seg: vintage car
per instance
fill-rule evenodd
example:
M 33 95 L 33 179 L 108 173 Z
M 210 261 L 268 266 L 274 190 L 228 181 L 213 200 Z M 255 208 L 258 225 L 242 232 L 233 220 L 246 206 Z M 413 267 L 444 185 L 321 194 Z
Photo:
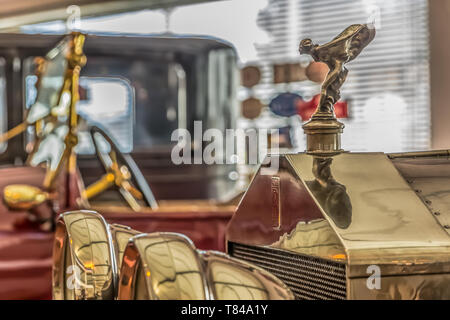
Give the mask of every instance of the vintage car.
M 303 125 L 307 138 L 307 150 L 303 153 L 271 155 L 269 157 L 279 162 L 279 170 L 270 172 L 263 164 L 257 172 L 231 220 L 227 230 L 227 251 L 231 256 L 257 265 L 279 277 L 293 292 L 297 299 L 450 299 L 450 199 L 449 186 L 450 150 L 445 150 L 389 154 L 379 153 L 354 153 L 340 150 L 340 137 L 344 127 L 335 117 L 332 106 L 339 98 L 339 90 L 348 72 L 344 64 L 356 57 L 375 35 L 375 27 L 368 25 L 352 25 L 330 42 L 320 46 L 305 38 L 300 44 L 300 53 L 310 54 L 317 61 L 326 63 L 330 70 L 322 86 L 321 101 L 312 119 Z
M 89 208 L 100 212 L 108 222 L 128 225 L 143 232 L 178 232 L 189 236 L 198 248 L 224 251 L 226 225 L 233 213 L 241 191 L 233 192 L 235 183 L 229 176 L 236 166 L 232 165 L 173 164 L 170 157 L 173 144 L 171 133 L 177 129 L 193 130 L 193 120 L 201 120 L 204 128 L 233 128 L 236 116 L 235 87 L 236 75 L 236 54 L 234 48 L 219 39 L 171 34 L 150 36 L 116 35 L 112 34 L 86 35 L 75 33 L 66 36 L 54 35 L 1 34 L 0 39 L 0 69 L 4 82 L 1 94 L 8 131 L 0 138 L 0 189 L 3 199 L 0 204 L 0 299 L 51 298 L 52 245 L 57 214 L 64 211 Z M 202 146 L 192 145 L 193 152 Z
M 314 60 L 326 63 L 330 70 L 322 86 L 320 104 L 310 120 L 302 126 L 307 138 L 307 152 L 295 153 L 269 154 L 267 163 L 260 166 L 229 224 L 226 237 L 229 265 L 246 264 L 257 271 L 252 279 L 255 286 L 270 293 L 269 287 L 264 287 L 256 274 L 264 270 L 281 280 L 286 286 L 283 296 L 293 298 L 285 291 L 288 287 L 297 299 L 450 299 L 450 235 L 449 208 L 450 150 L 387 154 L 381 153 L 353 153 L 342 150 L 340 141 L 344 126 L 335 117 L 333 106 L 340 96 L 339 90 L 348 72 L 344 65 L 356 57 L 375 35 L 374 25 L 352 25 L 327 44 L 317 45 L 307 38 L 300 43 L 300 53 L 310 54 Z M 186 266 L 179 266 L 171 253 L 176 250 L 166 243 L 173 241 L 187 243 L 180 235 L 155 233 L 147 234 L 120 227 L 123 234 L 119 240 L 116 227 L 110 227 L 111 236 L 103 235 L 99 238 L 82 236 L 91 228 L 86 226 L 82 232 L 72 232 L 67 226 L 70 221 L 87 219 L 99 213 L 75 212 L 62 214 L 58 221 L 54 252 L 54 298 L 102 298 L 101 290 L 73 289 L 67 280 L 68 272 L 75 264 L 80 270 L 81 288 L 87 287 L 103 274 L 101 269 L 94 268 L 89 254 L 84 254 L 78 248 L 94 248 L 97 242 L 104 244 L 104 249 L 96 248 L 105 258 L 96 260 L 100 266 L 110 266 L 122 261 L 115 274 L 101 279 L 99 287 L 106 288 L 117 279 L 115 299 L 155 299 L 164 297 L 155 293 L 165 279 L 177 279 L 177 289 L 169 297 L 175 299 L 187 298 L 181 294 L 194 286 L 195 280 L 178 279 L 179 270 L 186 270 Z M 203 268 L 190 268 L 202 272 L 208 288 L 213 288 L 213 298 L 249 298 L 246 294 L 214 296 L 217 283 L 208 264 L 201 255 L 191 261 L 203 261 Z M 234 269 L 228 278 L 230 287 L 245 278 L 241 283 L 249 284 L 245 275 Z M 177 255 L 192 256 L 192 248 L 178 248 Z M 162 270 L 160 263 L 170 267 L 166 274 L 155 270 Z M 279 163 L 279 168 L 274 170 L 270 162 Z M 282 298 L 266 295 L 262 298 Z M 196 293 L 202 295 L 204 291 L 199 289 Z M 165 260 L 156 256 L 173 258 Z
M 318 108 L 303 128 L 307 138 L 306 152 L 270 154 L 254 176 L 229 223 L 226 232 L 226 254 L 196 249 L 191 241 L 174 228 L 175 233 L 148 227 L 158 209 L 139 213 L 140 221 L 149 221 L 147 225 L 124 223 L 130 226 L 113 224 L 127 219 L 105 206 L 94 207 L 95 211 L 73 210 L 60 214 L 54 224 L 52 283 L 54 299 L 293 299 L 450 299 L 450 236 L 448 184 L 449 180 L 450 150 L 393 154 L 375 153 L 353 153 L 342 150 L 340 142 L 344 127 L 336 118 L 333 107 L 340 97 L 339 90 L 348 74 L 345 64 L 356 58 L 375 36 L 374 26 L 365 24 L 350 26 L 328 43 L 319 46 L 307 38 L 300 43 L 300 53 L 310 54 L 315 61 L 327 64 L 330 70 L 323 84 Z M 110 157 L 108 161 L 102 160 L 114 183 L 108 183 L 105 176 L 79 193 L 80 201 L 72 201 L 80 208 L 91 192 L 114 185 L 129 192 L 141 207 L 138 194 L 146 192 L 128 173 L 134 170 L 130 161 L 119 159 L 119 147 L 103 129 L 92 126 L 90 130 L 99 159 Z M 13 274 L 25 282 L 18 269 L 20 259 L 45 255 L 44 236 L 36 231 L 23 236 L 16 230 L 8 229 L 2 236 L 16 237 L 16 248 L 27 236 L 35 253 L 14 251 L 6 246 L 1 257 L 16 258 L 3 274 L 10 272 L 8 281 L 18 283 Z M 54 191 L 9 184 L 4 189 L 5 204 L 12 208 L 31 207 L 36 210 L 36 203 L 51 202 L 56 196 Z M 75 157 L 67 157 L 66 186 L 73 186 L 70 180 L 81 181 L 75 169 Z M 36 124 L 34 130 L 38 141 L 41 130 Z M 95 134 L 101 135 L 102 142 L 95 143 Z M 132 200 L 127 214 L 134 215 Z M 194 229 L 202 233 L 206 230 L 197 224 Z M 40 270 L 48 270 L 48 265 L 41 263 Z M 72 128 L 80 128 L 73 117 Z M 78 94 L 78 90 L 72 90 L 72 98 Z M 82 58 L 73 63 L 81 66 Z M 51 165 L 47 164 L 46 170 L 52 172 Z

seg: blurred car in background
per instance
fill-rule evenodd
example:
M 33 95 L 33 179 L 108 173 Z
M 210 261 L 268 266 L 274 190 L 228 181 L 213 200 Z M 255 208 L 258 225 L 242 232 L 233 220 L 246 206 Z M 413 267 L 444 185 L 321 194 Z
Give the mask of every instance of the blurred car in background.
M 170 138 L 175 129 L 185 129 L 193 133 L 193 121 L 202 121 L 203 130 L 210 128 L 226 129 L 234 127 L 236 117 L 235 88 L 234 82 L 237 78 L 236 55 L 232 46 L 219 39 L 171 34 L 150 36 L 87 35 L 83 49 L 88 62 L 81 70 L 78 89 L 79 99 L 76 110 L 78 115 L 77 167 L 72 175 L 56 179 L 51 197 L 34 208 L 32 214 L 27 210 L 12 210 L 4 203 L 0 203 L 0 299 L 51 298 L 51 250 L 53 235 L 51 226 L 57 213 L 70 209 L 92 208 L 100 212 L 109 222 L 129 225 L 144 232 L 161 231 L 180 232 L 190 237 L 198 248 L 224 250 L 225 227 L 233 212 L 238 197 L 227 196 L 229 201 L 222 201 L 226 191 L 233 190 L 235 182 L 229 178 L 236 165 L 175 165 L 171 160 L 171 150 L 177 142 Z M 0 39 L 0 74 L 3 84 L 0 88 L 9 130 L 23 121 L 39 93 L 36 84 L 40 79 L 35 73 L 35 59 L 47 52 L 49 56 L 61 37 L 56 35 L 1 34 Z M 126 159 L 134 180 L 138 180 L 140 189 L 151 190 L 157 203 L 152 209 L 148 202 L 131 209 L 116 190 L 105 188 L 89 201 L 81 200 L 85 187 L 90 185 L 106 173 L 93 137 L 92 127 L 101 131 L 103 137 L 121 160 Z M 46 173 L 46 167 L 24 164 L 36 138 L 34 129 L 28 128 L 24 133 L 7 141 L 0 156 L 0 188 L 3 192 L 6 186 L 21 184 L 42 188 Z M 202 146 L 192 145 L 192 152 Z M 45 81 L 50 82 L 56 80 L 48 76 Z

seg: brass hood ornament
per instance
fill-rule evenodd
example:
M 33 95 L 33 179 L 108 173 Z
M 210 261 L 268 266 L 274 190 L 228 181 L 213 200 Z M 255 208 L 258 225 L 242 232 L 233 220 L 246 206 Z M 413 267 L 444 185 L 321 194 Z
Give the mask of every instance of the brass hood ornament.
M 311 154 L 328 156 L 342 152 L 340 148 L 340 135 L 343 131 L 344 125 L 336 119 L 333 106 L 340 99 L 340 88 L 346 79 L 348 71 L 344 65 L 348 62 L 356 58 L 360 53 L 373 39 L 375 35 L 375 29 L 373 25 L 361 24 L 355 24 L 350 26 L 329 42 L 323 45 L 313 44 L 311 39 L 303 39 L 300 43 L 299 50 L 300 54 L 309 54 L 317 62 L 321 62 L 326 63 L 330 70 L 321 88 L 321 92 L 319 104 L 317 109 L 309 121 L 302 126 L 307 136 L 307 152 Z

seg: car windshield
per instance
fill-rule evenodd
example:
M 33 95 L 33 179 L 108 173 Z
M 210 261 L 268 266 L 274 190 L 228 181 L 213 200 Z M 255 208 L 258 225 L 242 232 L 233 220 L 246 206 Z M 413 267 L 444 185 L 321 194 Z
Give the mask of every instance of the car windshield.
M 71 38 L 65 37 L 57 46 L 48 52 L 43 63 L 38 90 L 36 91 L 34 99 L 30 97 L 33 101 L 33 103 L 29 105 L 30 109 L 27 116 L 27 123 L 33 123 L 41 119 L 50 113 L 50 109 L 58 104 L 62 86 L 63 86 L 64 78 L 67 65 L 67 51 L 69 48 L 68 42 Z M 33 77 L 31 81 L 37 82 L 37 77 Z
M 216 48 L 212 50 L 201 50 L 198 54 L 186 53 L 174 49 L 170 52 L 154 49 L 148 57 L 140 56 L 131 59 L 126 55 L 88 55 L 88 64 L 82 69 L 80 81 L 80 100 L 77 106 L 77 112 L 88 122 L 79 126 L 79 144 L 75 150 L 80 154 L 94 154 L 94 147 L 87 129 L 88 125 L 96 125 L 102 127 L 117 143 L 120 150 L 127 153 L 152 149 L 165 149 L 176 143 L 171 140 L 172 132 L 179 128 L 193 129 L 193 120 L 204 120 L 204 130 L 208 127 L 228 128 L 232 126 L 232 115 L 234 106 L 235 90 L 230 84 L 235 80 L 236 64 L 234 51 L 230 48 Z M 33 57 L 28 57 L 25 64 L 26 105 L 34 111 L 42 99 L 51 100 L 53 94 L 57 93 L 55 86 L 61 79 L 48 76 L 44 78 L 47 92 L 38 95 L 35 87 L 36 77 L 33 73 Z M 212 113 L 221 117 L 211 117 Z

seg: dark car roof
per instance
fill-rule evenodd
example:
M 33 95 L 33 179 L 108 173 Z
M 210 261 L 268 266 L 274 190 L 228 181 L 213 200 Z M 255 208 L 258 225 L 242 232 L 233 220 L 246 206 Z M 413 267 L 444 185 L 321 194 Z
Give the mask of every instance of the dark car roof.
M 129 53 L 147 51 L 165 51 L 174 52 L 178 51 L 182 52 L 195 54 L 201 52 L 224 48 L 235 49 L 231 44 L 223 40 L 217 38 L 205 36 L 172 34 L 173 33 L 161 34 L 151 34 L 145 35 L 108 33 L 96 34 L 88 33 L 84 47 L 86 52 L 100 52 L 104 51 L 110 53 L 116 51 L 129 51 Z M 9 33 L 0 33 L 0 48 L 49 48 L 53 46 L 65 36 L 58 34 L 31 34 Z

